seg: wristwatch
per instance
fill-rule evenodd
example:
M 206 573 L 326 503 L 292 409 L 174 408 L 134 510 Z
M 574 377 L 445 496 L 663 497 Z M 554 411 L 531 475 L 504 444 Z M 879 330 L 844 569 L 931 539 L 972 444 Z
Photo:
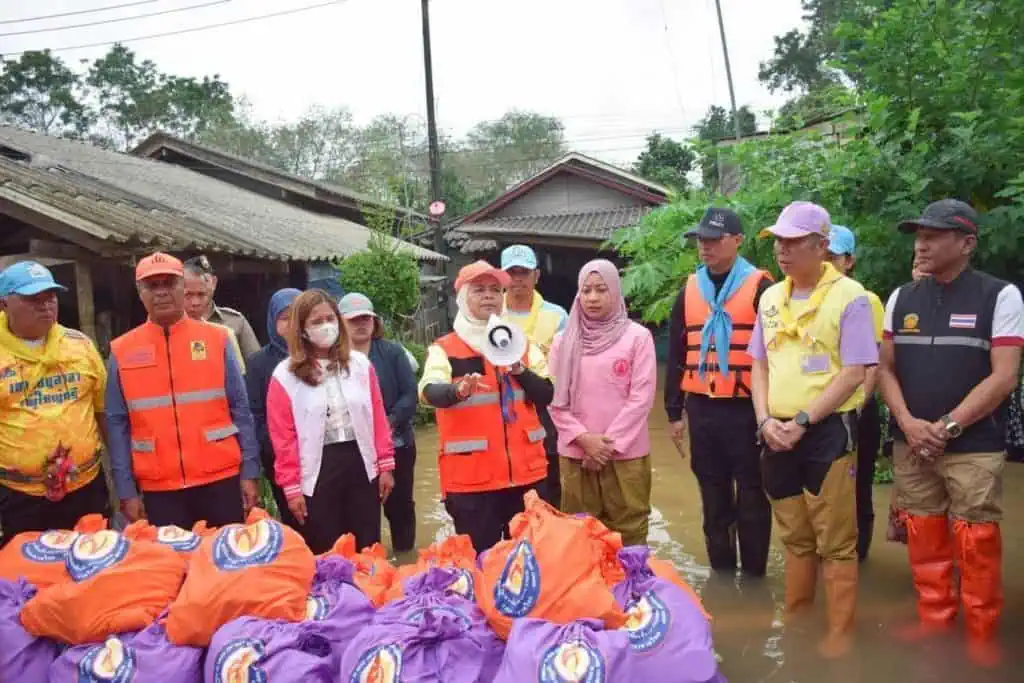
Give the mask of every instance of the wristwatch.
M 793 420 L 797 425 L 806 429 L 810 426 L 811 422 L 808 413 L 804 411 L 799 411 L 793 419 Z
M 939 418 L 945 429 L 951 438 L 957 438 L 962 435 L 963 430 L 962 426 L 953 420 L 950 415 L 946 414 Z

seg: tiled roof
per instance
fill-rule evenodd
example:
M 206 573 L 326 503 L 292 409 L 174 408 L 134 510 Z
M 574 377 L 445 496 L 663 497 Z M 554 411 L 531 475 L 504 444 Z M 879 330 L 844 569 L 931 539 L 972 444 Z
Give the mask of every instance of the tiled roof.
M 457 229 L 471 237 L 517 235 L 557 237 L 574 239 L 603 241 L 609 238 L 616 229 L 637 224 L 641 218 L 655 207 L 649 206 L 628 206 L 616 208 L 544 215 L 510 216 L 483 219 L 478 222 L 463 224 Z
M 343 219 L 312 213 L 179 166 L 106 150 L 86 144 L 0 126 L 0 147 L 7 148 L 0 158 L 0 198 L 49 216 L 112 246 L 211 251 L 262 258 L 305 261 L 335 258 L 364 250 L 372 233 L 366 227 Z M 427 249 L 404 243 L 420 260 L 437 261 L 446 257 Z

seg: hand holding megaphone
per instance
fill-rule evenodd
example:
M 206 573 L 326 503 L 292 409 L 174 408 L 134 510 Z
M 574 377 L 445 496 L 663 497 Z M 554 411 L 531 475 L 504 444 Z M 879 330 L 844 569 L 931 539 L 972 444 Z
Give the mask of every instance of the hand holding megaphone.
M 481 351 L 485 358 L 494 366 L 504 368 L 513 368 L 519 364 L 527 349 L 527 340 L 524 333 L 517 325 L 504 321 L 496 315 L 491 315 L 487 327 L 483 346 Z
M 486 383 L 482 382 L 483 376 L 478 373 L 473 373 L 463 377 L 456 384 L 456 392 L 460 400 L 464 400 L 470 396 L 475 390 L 479 389 L 488 390 L 489 386 Z

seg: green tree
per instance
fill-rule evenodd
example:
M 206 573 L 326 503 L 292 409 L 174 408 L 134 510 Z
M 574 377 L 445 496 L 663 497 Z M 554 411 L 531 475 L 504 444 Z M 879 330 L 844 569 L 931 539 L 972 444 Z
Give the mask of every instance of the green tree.
M 0 122 L 47 134 L 77 137 L 85 136 L 91 122 L 91 113 L 85 103 L 85 96 L 80 77 L 61 60 L 48 50 L 22 53 L 18 59 L 3 59 L 0 77 Z
M 705 188 L 712 188 L 719 184 L 719 154 L 716 141 L 735 137 L 735 120 L 731 111 L 717 105 L 712 105 L 706 114 L 694 127 L 697 139 L 703 143 L 699 146 L 702 183 Z M 748 136 L 757 132 L 757 117 L 747 104 L 737 109 L 736 116 L 739 120 L 740 136 Z
M 775 46 L 772 58 L 760 64 L 759 78 L 771 91 L 800 92 L 805 93 L 834 85 L 840 82 L 840 74 L 830 66 L 830 61 L 836 54 L 841 42 L 833 34 L 845 11 L 858 0 L 802 0 L 803 18 L 808 27 L 806 31 L 795 29 L 774 38 Z
M 640 176 L 660 183 L 677 190 L 684 190 L 690 185 L 687 177 L 697 156 L 691 148 L 658 133 L 654 133 L 647 138 L 647 147 L 639 156 L 632 170 Z

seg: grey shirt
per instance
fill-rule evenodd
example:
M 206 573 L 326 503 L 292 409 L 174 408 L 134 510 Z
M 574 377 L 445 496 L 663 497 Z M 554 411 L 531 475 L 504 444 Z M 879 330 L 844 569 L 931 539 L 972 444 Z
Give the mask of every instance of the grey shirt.
M 255 353 L 260 350 L 261 346 L 251 326 L 243 314 L 234 309 L 214 305 L 213 311 L 207 320 L 229 327 L 234 332 L 244 359 L 247 359 Z

